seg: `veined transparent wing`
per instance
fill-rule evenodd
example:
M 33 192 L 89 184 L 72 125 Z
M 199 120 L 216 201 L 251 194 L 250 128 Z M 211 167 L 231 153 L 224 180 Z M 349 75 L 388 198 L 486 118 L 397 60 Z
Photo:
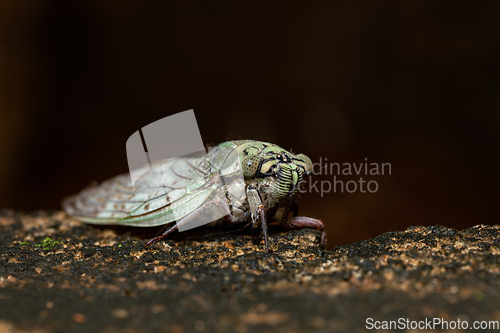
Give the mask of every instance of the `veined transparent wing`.
M 219 186 L 212 176 L 212 170 L 205 157 L 193 157 L 189 158 L 173 158 L 155 164 L 152 169 L 144 173 L 144 168 L 134 171 L 144 175 L 139 178 L 133 187 L 130 174 L 123 174 L 108 180 L 99 185 L 85 189 L 77 195 L 67 198 L 63 203 L 63 207 L 67 213 L 86 223 L 101 224 L 113 224 L 145 227 L 162 225 L 173 222 L 185 216 L 201 205 Z

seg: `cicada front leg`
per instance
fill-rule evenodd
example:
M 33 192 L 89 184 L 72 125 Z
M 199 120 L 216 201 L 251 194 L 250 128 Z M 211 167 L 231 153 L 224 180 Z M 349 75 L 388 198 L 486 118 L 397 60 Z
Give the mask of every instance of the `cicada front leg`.
M 292 229 L 311 228 L 316 229 L 321 231 L 321 244 L 324 248 L 326 245 L 326 228 L 321 220 L 303 216 L 294 216 L 289 219 L 284 223 L 288 228 Z
M 253 226 L 256 227 L 260 225 L 262 229 L 264 241 L 265 249 L 266 252 L 270 252 L 268 242 L 268 230 L 266 218 L 266 210 L 264 205 L 257 190 L 248 186 L 246 193 L 250 208 Z

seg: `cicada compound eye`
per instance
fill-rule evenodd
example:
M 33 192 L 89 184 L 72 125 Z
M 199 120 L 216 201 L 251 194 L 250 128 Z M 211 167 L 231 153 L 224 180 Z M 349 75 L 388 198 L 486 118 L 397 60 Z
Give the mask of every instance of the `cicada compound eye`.
M 242 161 L 242 166 L 243 174 L 245 178 L 250 178 L 254 177 L 258 170 L 260 163 L 260 157 L 256 156 L 252 156 L 248 155 L 250 156 L 245 156 Z

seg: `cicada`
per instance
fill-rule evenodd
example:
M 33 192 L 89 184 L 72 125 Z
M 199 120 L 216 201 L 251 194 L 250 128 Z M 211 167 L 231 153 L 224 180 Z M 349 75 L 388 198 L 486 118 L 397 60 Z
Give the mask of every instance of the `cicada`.
M 294 154 L 274 144 L 250 140 L 225 141 L 203 155 L 170 158 L 159 162 L 147 172 L 141 169 L 134 172 L 145 173 L 134 185 L 129 174 L 119 175 L 100 184 L 84 189 L 78 194 L 64 200 L 63 207 L 68 214 L 85 223 L 98 224 L 110 224 L 141 227 L 147 227 L 171 224 L 162 234 L 148 241 L 145 247 L 166 237 L 210 212 L 217 212 L 215 221 L 210 221 L 210 225 L 224 225 L 235 223 L 262 231 L 265 250 L 269 252 L 268 225 L 279 224 L 289 229 L 312 228 L 320 230 L 322 246 L 326 245 L 326 233 L 324 225 L 321 220 L 298 215 L 296 196 L 304 179 L 312 173 L 312 162 L 305 154 Z M 230 156 L 234 157 L 240 167 L 241 181 L 227 187 L 227 175 L 235 172 L 234 163 L 227 163 Z M 238 190 L 231 191 L 232 186 Z

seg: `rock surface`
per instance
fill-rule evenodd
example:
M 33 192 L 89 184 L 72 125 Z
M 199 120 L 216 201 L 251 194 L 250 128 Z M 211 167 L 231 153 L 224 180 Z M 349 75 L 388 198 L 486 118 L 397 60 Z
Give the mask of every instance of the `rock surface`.
M 475 321 L 500 321 L 500 227 L 480 225 L 461 231 L 440 226 L 411 228 L 405 231 L 389 232 L 371 239 L 325 251 L 319 247 L 319 233 L 312 230 L 279 231 L 271 234 L 271 247 L 275 253 L 264 253 L 259 237 L 240 232 L 205 235 L 210 228 L 181 233 L 166 241 L 158 243 L 145 250 L 142 244 L 160 230 L 118 227 L 97 227 L 76 222 L 61 212 L 38 212 L 27 214 L 5 210 L 0 213 L 0 331 L 77 332 L 204 332 L 208 331 L 229 332 L 350 332 L 365 331 L 371 323 L 384 327 L 384 321 L 399 321 L 398 324 L 416 325 L 439 319 L 448 321 L 449 326 L 467 323 L 470 329 Z

